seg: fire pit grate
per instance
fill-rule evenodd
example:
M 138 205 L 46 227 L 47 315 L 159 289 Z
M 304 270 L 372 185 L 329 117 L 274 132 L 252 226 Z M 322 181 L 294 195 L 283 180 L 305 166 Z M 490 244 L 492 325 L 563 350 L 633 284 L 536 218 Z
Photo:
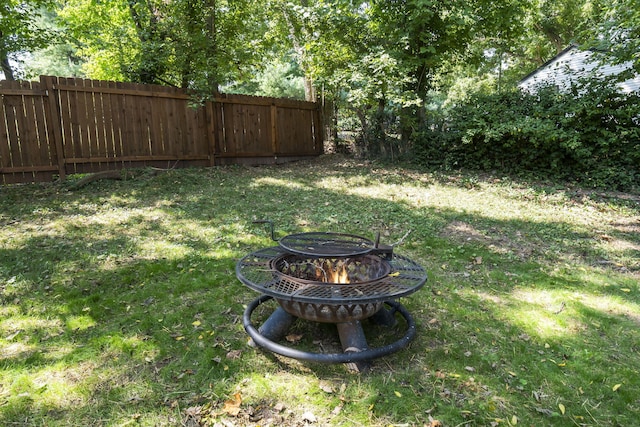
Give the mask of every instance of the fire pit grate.
M 250 288 L 254 290 L 281 300 L 295 300 L 300 302 L 317 303 L 357 303 L 378 302 L 396 299 L 414 292 L 426 282 L 426 272 L 421 266 L 408 258 L 393 253 L 391 261 L 387 261 L 390 273 L 377 279 L 359 283 L 340 284 L 334 283 L 313 282 L 286 275 L 274 268 L 274 260 L 290 254 L 281 247 L 269 247 L 252 253 L 241 259 L 236 266 L 236 274 L 240 281 Z
M 336 284 L 355 284 L 379 282 L 390 272 L 390 265 L 379 257 L 374 255 L 365 255 L 350 257 L 329 258 L 325 257 L 309 257 L 296 254 L 286 254 L 273 260 L 272 265 L 274 272 L 284 278 L 291 277 L 309 284 L 314 284 L 318 282 Z
M 308 256 L 347 257 L 366 254 L 371 252 L 374 248 L 374 242 L 361 236 L 339 233 L 313 232 L 307 232 L 284 236 L 279 242 L 281 247 L 290 252 Z

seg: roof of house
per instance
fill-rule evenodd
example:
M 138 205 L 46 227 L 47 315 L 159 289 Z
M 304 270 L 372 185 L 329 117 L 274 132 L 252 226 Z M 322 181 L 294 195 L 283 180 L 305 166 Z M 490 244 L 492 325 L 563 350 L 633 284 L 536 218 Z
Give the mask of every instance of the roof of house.
M 616 75 L 632 67 L 632 61 L 619 64 L 613 64 L 600 61 L 594 55 L 594 50 L 581 50 L 575 45 L 571 45 L 534 71 L 523 78 L 518 85 L 522 90 L 535 91 L 536 86 L 554 84 L 561 89 L 568 89 L 577 78 L 592 76 L 592 77 Z M 619 84 L 621 92 L 626 93 L 640 91 L 640 74 Z

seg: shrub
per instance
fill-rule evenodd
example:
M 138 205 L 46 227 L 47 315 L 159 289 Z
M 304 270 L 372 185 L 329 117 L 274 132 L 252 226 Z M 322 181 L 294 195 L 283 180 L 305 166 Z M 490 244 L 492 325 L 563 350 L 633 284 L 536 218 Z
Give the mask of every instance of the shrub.
M 569 92 L 561 92 L 553 87 L 543 87 L 535 95 L 517 91 L 495 94 L 472 95 L 468 101 L 451 108 L 448 112 L 433 115 L 429 124 L 416 134 L 414 144 L 416 161 L 428 166 L 453 167 L 487 170 L 497 169 L 508 173 L 521 172 L 532 173 L 555 179 L 571 179 L 593 187 L 606 187 L 614 189 L 628 189 L 640 185 L 640 143 L 640 94 L 620 94 L 616 89 L 614 81 L 584 81 L 576 83 Z

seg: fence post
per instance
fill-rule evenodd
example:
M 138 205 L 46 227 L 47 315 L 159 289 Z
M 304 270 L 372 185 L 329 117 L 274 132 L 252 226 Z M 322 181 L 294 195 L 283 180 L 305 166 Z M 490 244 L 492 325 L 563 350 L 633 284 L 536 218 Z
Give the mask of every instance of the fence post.
M 277 155 L 278 150 L 277 131 L 278 131 L 277 126 L 277 107 L 275 103 L 276 102 L 272 102 L 270 107 L 271 123 L 272 127 L 271 132 L 271 141 L 273 156 Z
M 64 181 L 66 177 L 66 171 L 62 139 L 61 119 L 58 109 L 58 98 L 54 84 L 54 78 L 50 76 L 40 76 L 41 85 L 45 92 L 46 103 L 48 104 L 48 111 L 49 115 L 48 122 L 50 141 L 53 140 L 53 151 L 56 155 L 57 164 L 59 173 L 60 180 Z
M 204 106 L 205 110 L 206 129 L 207 133 L 207 139 L 209 159 L 209 166 L 215 166 L 216 146 L 216 134 L 218 126 L 216 122 L 217 122 L 217 113 L 215 107 L 215 103 L 212 101 L 206 101 Z

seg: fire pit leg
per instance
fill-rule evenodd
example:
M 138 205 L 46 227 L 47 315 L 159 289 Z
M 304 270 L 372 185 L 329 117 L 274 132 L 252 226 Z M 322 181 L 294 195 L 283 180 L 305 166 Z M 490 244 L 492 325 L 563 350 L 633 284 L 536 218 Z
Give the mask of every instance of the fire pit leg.
M 285 336 L 287 332 L 296 318 L 296 317 L 288 313 L 279 306 L 267 319 L 258 330 L 259 334 L 267 339 L 273 341 L 278 341 Z M 251 339 L 250 345 L 255 347 L 255 342 Z
M 356 320 L 355 321 L 345 322 L 336 324 L 339 336 L 344 353 L 360 352 L 369 350 L 365 335 L 360 321 Z M 364 361 L 354 362 L 349 364 L 351 369 L 360 372 L 370 369 L 371 363 L 368 359 Z
M 263 336 L 253 325 L 251 321 L 251 316 L 254 310 L 261 304 L 272 299 L 272 296 L 262 295 L 247 305 L 243 317 L 243 324 L 246 331 L 258 347 L 262 347 L 268 350 L 283 356 L 307 361 L 323 363 L 369 363 L 373 359 L 387 355 L 406 347 L 416 335 L 416 325 L 410 314 L 400 303 L 393 301 L 384 302 L 405 318 L 407 325 L 407 329 L 404 336 L 392 343 L 381 347 L 367 348 L 365 337 L 358 338 L 362 331 L 356 331 L 353 337 L 349 337 L 348 341 L 353 343 L 355 348 L 366 348 L 361 351 L 345 351 L 341 353 L 315 353 L 302 351 L 281 345 Z M 355 327 L 353 325 L 343 327 L 348 330 Z
M 389 310 L 383 307 L 371 317 L 371 321 L 380 326 L 392 327 L 396 325 L 397 321 L 395 317 L 395 312 L 398 311 L 394 308 Z

